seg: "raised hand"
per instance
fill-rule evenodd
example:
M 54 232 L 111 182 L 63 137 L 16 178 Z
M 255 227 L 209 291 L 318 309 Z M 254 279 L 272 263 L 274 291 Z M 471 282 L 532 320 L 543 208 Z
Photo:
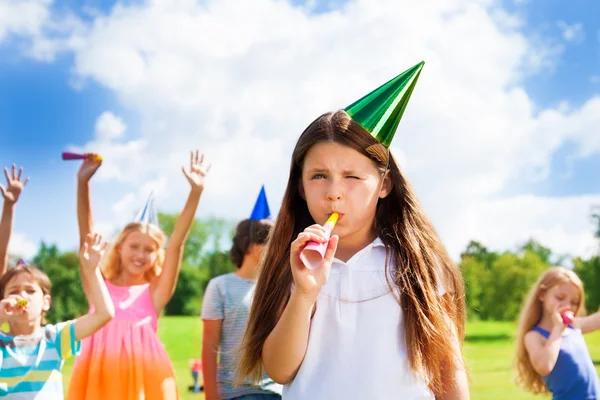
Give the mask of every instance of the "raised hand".
M 202 191 L 204 188 L 205 180 L 207 175 L 210 170 L 211 165 L 206 166 L 203 164 L 204 158 L 204 154 L 200 154 L 198 150 L 193 150 L 195 151 L 191 151 L 190 158 L 190 170 L 188 173 L 182 165 L 182 170 L 185 176 L 192 187 L 193 190 L 197 190 Z
M 106 248 L 106 242 L 102 240 L 102 236 L 99 234 L 88 234 L 84 243 L 80 251 L 80 262 L 83 269 L 89 271 L 93 271 L 97 268 Z
M 86 153 L 87 157 L 82 164 L 78 172 L 78 179 L 81 181 L 88 182 L 96 172 L 102 163 L 102 158 L 99 159 L 95 156 L 99 156 L 95 153 Z
M 5 202 L 12 204 L 16 203 L 23 189 L 28 182 L 29 181 L 29 177 L 24 180 L 26 181 L 21 181 L 23 170 L 22 166 L 19 168 L 18 175 L 17 173 L 15 164 L 13 164 L 11 174 L 7 168 L 4 168 L 4 172 L 6 177 L 7 183 L 7 188 L 0 184 L 0 190 L 4 198 Z

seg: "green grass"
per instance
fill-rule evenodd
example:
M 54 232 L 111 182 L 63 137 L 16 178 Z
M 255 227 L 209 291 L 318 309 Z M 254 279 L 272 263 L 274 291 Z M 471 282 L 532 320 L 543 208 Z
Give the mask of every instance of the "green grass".
M 514 345 L 512 339 L 515 327 L 513 323 L 495 322 L 475 322 L 467 325 L 467 342 L 465 348 L 465 354 L 471 377 L 471 398 L 485 400 L 531 400 L 546 398 L 528 394 L 514 384 L 514 372 L 511 368 Z M 203 394 L 197 395 L 188 393 L 187 388 L 192 382 L 188 364 L 190 358 L 200 357 L 202 332 L 200 319 L 196 317 L 165 317 L 160 320 L 159 335 L 166 347 L 174 366 L 183 400 L 199 400 L 204 398 Z M 595 361 L 600 361 L 600 331 L 586 336 L 589 350 L 592 357 Z M 72 366 L 72 360 L 63 369 L 66 388 Z
M 526 392 L 515 384 L 515 372 L 511 367 L 514 351 L 514 342 L 512 338 L 515 331 L 515 325 L 511 323 L 497 322 L 478 322 L 468 324 L 466 332 L 467 340 L 464 353 L 471 377 L 471 399 L 494 400 L 506 399 L 517 400 L 549 399 L 551 396 L 535 396 Z M 600 360 L 600 331 L 586 335 L 586 339 L 591 356 L 594 361 Z

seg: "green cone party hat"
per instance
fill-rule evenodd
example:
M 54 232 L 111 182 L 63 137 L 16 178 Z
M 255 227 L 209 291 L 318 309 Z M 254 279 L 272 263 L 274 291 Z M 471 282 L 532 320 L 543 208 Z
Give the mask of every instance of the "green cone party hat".
M 344 109 L 352 119 L 366 130 L 383 145 L 387 148 L 391 143 L 403 114 L 405 110 L 425 62 L 422 61 L 350 105 Z

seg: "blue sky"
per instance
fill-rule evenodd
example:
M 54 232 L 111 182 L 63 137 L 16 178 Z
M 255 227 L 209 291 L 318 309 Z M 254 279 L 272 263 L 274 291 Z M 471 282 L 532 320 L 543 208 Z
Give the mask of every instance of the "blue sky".
M 34 243 L 40 240 L 59 243 L 63 248 L 72 245 L 76 236 L 75 203 L 75 176 L 78 165 L 60 161 L 60 153 L 69 145 L 83 145 L 93 139 L 95 121 L 102 112 L 109 110 L 125 120 L 127 124 L 127 140 L 140 136 L 141 125 L 137 109 L 126 107 L 118 94 L 95 80 L 89 78 L 80 89 L 72 85 L 74 57 L 70 52 L 58 54 L 55 60 L 49 62 L 34 60 L 24 55 L 23 50 L 29 42 L 29 38 L 11 34 L 0 43 L 0 166 L 8 166 L 13 162 L 23 166 L 31 180 L 18 205 L 16 231 L 25 234 Z M 524 23 L 520 31 L 528 38 L 559 50 L 549 67 L 525 77 L 521 83 L 537 108 L 553 108 L 566 101 L 570 107 L 579 107 L 600 91 L 600 1 L 570 0 L 568 7 L 561 1 L 505 0 L 502 4 L 506 10 L 519 16 Z M 535 183 L 514 178 L 504 189 L 505 193 L 515 195 L 526 193 L 534 195 L 555 197 L 600 194 L 600 155 L 596 153 L 588 158 L 572 161 L 572 156 L 577 150 L 577 143 L 564 142 L 552 156 L 550 179 Z M 52 7 L 53 12 L 59 14 L 71 11 L 87 22 L 93 21 L 88 10 L 93 7 L 108 15 L 116 2 L 112 0 L 57 0 Z M 121 198 L 126 186 L 122 183 L 113 183 L 94 200 L 94 205 L 100 214 L 108 215 L 112 204 Z M 343 1 L 324 1 L 315 3 L 314 14 L 325 13 L 345 6 Z M 565 37 L 565 29 L 581 23 L 574 38 Z M 143 1 L 121 1 L 122 4 L 143 4 Z M 303 1 L 293 0 L 292 4 L 299 5 Z M 270 196 L 271 203 L 276 202 L 276 196 Z

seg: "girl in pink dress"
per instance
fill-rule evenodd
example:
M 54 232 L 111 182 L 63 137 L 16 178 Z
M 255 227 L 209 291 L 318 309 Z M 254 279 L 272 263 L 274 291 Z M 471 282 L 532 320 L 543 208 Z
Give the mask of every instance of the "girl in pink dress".
M 203 164 L 203 157 L 192 151 L 190 171 L 182 170 L 192 187 L 186 204 L 178 219 L 165 251 L 166 236 L 158 226 L 151 197 L 134 222 L 127 224 L 117 238 L 103 261 L 102 272 L 115 307 L 115 317 L 109 324 L 82 343 L 82 351 L 75 363 L 67 396 L 67 400 L 103 400 L 107 399 L 124 400 L 170 400 L 179 398 L 173 369 L 166 350 L 156 334 L 158 316 L 173 295 L 179 272 L 184 244 L 195 215 L 208 170 Z M 88 185 L 89 180 L 102 163 L 89 156 L 84 162 L 78 174 L 78 217 L 80 237 L 84 238 L 93 228 Z M 87 283 L 84 278 L 82 284 L 87 292 Z

